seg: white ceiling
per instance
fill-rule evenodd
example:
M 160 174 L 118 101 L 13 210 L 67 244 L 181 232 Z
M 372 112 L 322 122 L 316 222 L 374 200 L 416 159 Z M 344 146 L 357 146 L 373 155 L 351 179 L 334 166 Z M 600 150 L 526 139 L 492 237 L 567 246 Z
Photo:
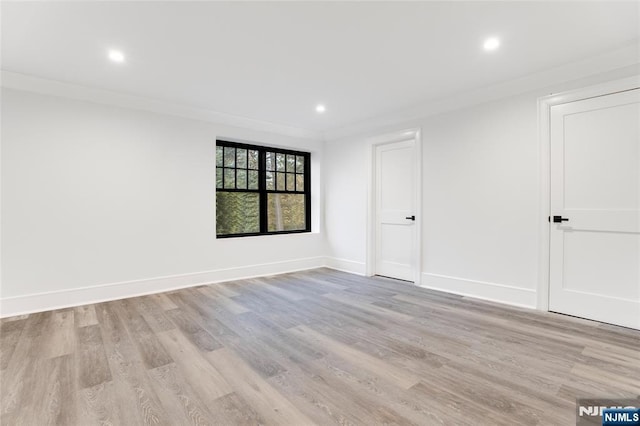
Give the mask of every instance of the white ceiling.
M 327 131 L 443 97 L 485 87 L 597 55 L 639 41 L 639 2 L 374 2 L 277 3 L 219 2 L 2 2 L 2 70 L 157 99 L 310 130 Z M 482 43 L 487 36 L 498 36 L 502 41 L 501 49 L 490 54 L 482 50 Z M 120 48 L 128 59 L 121 66 L 107 61 L 107 49 Z M 315 114 L 315 104 L 322 102 L 328 107 L 324 115 Z

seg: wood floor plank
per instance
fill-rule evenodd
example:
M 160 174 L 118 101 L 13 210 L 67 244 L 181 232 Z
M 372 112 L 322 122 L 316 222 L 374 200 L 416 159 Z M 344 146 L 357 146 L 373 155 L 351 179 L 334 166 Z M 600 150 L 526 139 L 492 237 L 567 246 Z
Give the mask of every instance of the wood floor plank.
M 166 294 L 162 293 L 157 293 L 159 294 L 154 294 L 149 296 L 151 299 L 155 301 L 157 305 L 161 307 L 164 310 L 169 310 L 176 309 L 177 307 Z
M 388 424 L 407 425 L 574 425 L 576 397 L 630 398 L 639 395 L 640 331 L 421 288 L 388 278 L 358 276 L 323 268 L 315 270 L 194 287 L 165 293 L 0 319 L 0 423 L 10 425 L 60 424 L 69 425 L 309 425 L 313 424 L 366 425 Z
M 289 328 L 297 325 L 309 323 L 311 321 L 306 312 L 301 311 L 299 308 L 300 301 L 292 301 L 281 297 L 265 290 L 259 286 L 253 285 L 248 285 L 242 295 L 233 298 L 240 303 L 251 306 L 252 311 L 261 316 L 268 319 L 282 328 Z
M 335 381 L 328 380 L 320 375 L 312 375 L 308 376 L 290 372 L 286 372 L 268 379 L 280 392 L 290 400 L 308 417 L 318 424 L 339 424 L 343 425 L 376 424 L 390 424 L 394 423 L 388 416 L 380 415 L 380 411 L 374 402 L 349 388 L 349 399 L 345 398 L 346 391 L 349 387 L 342 383 L 338 387 L 334 387 Z
M 28 406 L 33 397 L 31 390 L 36 384 L 36 364 L 40 359 L 42 351 L 43 334 L 52 316 L 51 312 L 31 314 L 23 327 L 18 341 L 8 362 L 6 369 L 2 371 L 2 381 L 0 381 L 1 413 L 4 418 L 14 418 L 16 422 L 20 421 L 20 414 L 24 412 L 21 408 Z
M 118 312 L 118 316 L 122 318 L 123 323 L 132 337 L 132 339 L 138 348 L 144 362 L 146 368 L 155 368 L 173 362 L 173 360 L 168 354 L 160 343 L 156 334 L 140 314 L 131 300 L 122 300 L 114 302 L 110 302 L 114 309 Z
M 632 368 L 637 368 L 640 363 L 640 358 L 633 356 L 636 354 L 622 353 L 611 350 L 606 350 L 599 348 L 586 346 L 581 354 L 592 357 L 606 362 L 610 365 L 620 365 Z
M 0 370 L 5 370 L 7 367 L 19 340 L 23 330 L 19 329 L 0 333 Z
M 352 297 L 348 296 L 343 293 L 340 294 L 330 293 L 323 296 L 335 302 L 342 303 L 357 308 L 362 311 L 370 313 L 379 317 L 386 318 L 397 321 L 409 321 L 413 319 L 411 316 L 403 313 L 396 312 L 396 311 L 360 301 L 358 297 Z
M 448 362 L 448 358 L 431 352 L 422 347 L 395 338 L 394 333 L 378 333 L 374 335 L 365 329 L 349 326 L 339 329 L 332 329 L 324 325 L 319 324 L 311 327 L 321 333 L 351 347 L 381 360 L 391 366 L 405 371 L 413 375 L 417 379 L 424 378 L 425 370 L 438 369 Z
M 326 348 L 339 356 L 364 367 L 404 389 L 409 389 L 420 381 L 415 376 L 401 369 L 388 364 L 381 360 L 328 337 L 312 329 L 305 326 L 298 326 L 289 330 L 289 332 L 299 337 L 322 347 Z
M 272 424 L 310 425 L 314 423 L 248 365 L 227 348 L 216 350 L 205 355 L 209 361 L 224 377 L 230 383 L 237 393 L 241 396 L 253 407 L 257 414 Z
M 367 366 L 356 364 L 333 353 L 329 352 L 326 356 L 300 367 L 306 371 L 305 376 L 320 377 L 334 389 L 340 389 L 341 394 L 348 396 L 345 401 L 359 404 L 368 411 L 369 417 L 363 417 L 358 424 L 462 424 L 458 419 L 450 415 L 439 416 L 437 409 L 426 401 L 409 390 L 402 389 L 395 384 L 380 377 L 376 372 L 372 372 Z M 353 395 L 357 395 L 363 399 L 358 399 Z M 345 409 L 349 412 L 349 405 Z
M 165 312 L 156 302 L 154 298 L 146 297 L 139 297 L 131 300 L 132 304 L 135 305 L 137 310 L 145 320 L 149 326 L 149 328 L 155 332 L 164 331 L 175 328 L 174 323 L 166 316 Z
M 214 285 L 215 291 L 227 297 L 231 298 L 240 295 L 237 291 L 238 288 L 242 287 L 242 281 L 238 282 L 239 281 L 231 281 L 229 282 L 221 283 L 218 285 Z M 208 286 L 203 286 L 199 288 L 210 287 Z
M 28 316 L 17 316 L 15 317 L 11 317 L 3 319 L 0 328 L 0 333 L 8 333 L 12 332 L 21 331 L 24 327 L 26 325 Z
M 81 389 L 93 387 L 107 381 L 111 381 L 111 373 L 108 361 L 106 356 L 99 325 L 92 325 L 76 329 L 76 333 L 77 347 L 76 352 L 78 360 L 77 364 L 79 385 Z
M 294 302 L 299 301 L 305 298 L 304 296 L 297 292 L 286 289 L 272 284 L 268 281 L 263 279 L 256 279 L 252 281 L 261 286 L 264 286 L 265 289 L 275 294 L 280 297 Z
M 338 292 L 350 288 L 342 283 L 340 283 L 324 278 L 316 278 L 310 277 L 303 272 L 297 273 L 287 274 L 285 279 L 278 277 L 272 278 L 275 283 L 290 283 L 295 286 L 302 282 L 303 282 L 305 286 L 317 288 L 319 292 L 323 293 L 332 292 Z
M 222 308 L 233 314 L 240 314 L 245 313 L 251 311 L 249 309 L 239 304 L 232 299 L 223 295 L 214 295 L 215 302 Z M 203 289 L 198 289 L 201 293 L 208 297 L 212 297 L 212 291 L 206 291 Z
M 234 392 L 217 399 L 209 408 L 210 412 L 212 413 L 211 422 L 212 425 L 230 426 L 243 426 L 268 424 L 253 408 L 248 402 Z
M 315 347 L 301 339 L 297 339 L 285 330 L 272 323 L 267 319 L 261 317 L 254 313 L 247 313 L 237 318 L 244 326 L 248 333 L 244 334 L 240 331 L 237 332 L 247 340 L 258 339 L 264 349 L 265 345 L 269 350 L 265 351 L 283 366 L 288 366 L 292 363 L 298 363 L 312 361 L 325 355 L 326 353 L 323 349 Z
M 383 318 L 371 313 L 343 303 L 337 303 L 325 297 L 319 297 L 310 301 L 302 301 L 298 302 L 300 310 L 306 310 L 308 316 L 312 317 L 314 322 L 324 322 L 332 325 L 335 327 L 341 327 L 345 324 L 358 324 L 379 331 L 387 329 L 390 324 L 389 318 Z
M 445 390 L 451 394 L 461 398 L 470 406 L 477 406 L 474 411 L 485 410 L 487 419 L 491 419 L 496 423 L 511 415 L 518 419 L 524 424 L 552 424 L 559 419 L 557 415 L 550 419 L 545 410 L 534 406 L 536 393 L 523 387 L 518 387 L 518 393 L 514 392 L 515 387 L 509 381 L 507 386 L 497 380 L 488 378 L 480 371 L 481 367 L 475 369 L 469 368 L 464 369 L 457 365 L 445 365 L 441 370 L 428 372 L 429 376 L 425 382 L 434 387 Z M 571 418 L 573 413 L 569 410 L 565 410 L 565 420 Z M 552 401 L 548 400 L 545 405 Z
M 571 369 L 571 373 L 576 376 L 607 385 L 615 382 L 615 386 L 623 391 L 627 392 L 631 395 L 640 395 L 640 366 L 639 364 L 635 372 L 639 374 L 627 375 L 621 375 L 612 373 L 590 366 L 578 363 Z
M 222 344 L 216 340 L 213 336 L 199 325 L 197 321 L 185 314 L 180 308 L 168 311 L 165 311 L 167 315 L 180 330 L 195 346 L 204 351 L 210 351 L 221 348 Z
M 203 402 L 208 405 L 217 399 L 233 392 L 234 390 L 222 375 L 220 371 L 210 365 L 206 360 L 204 356 L 207 352 L 202 352 L 195 346 L 178 330 L 169 330 L 164 332 L 158 333 L 158 337 L 168 352 L 170 353 L 184 378 L 198 393 L 203 398 Z
M 167 415 L 167 420 L 169 424 L 190 424 L 199 426 L 212 424 L 211 419 L 213 415 L 207 404 L 203 403 L 198 393 L 185 379 L 174 362 L 166 365 L 149 370 L 150 379 Z
M 143 356 L 138 349 L 120 318 L 116 304 L 112 303 L 104 303 L 99 306 L 96 313 L 100 324 L 105 350 L 112 375 L 113 401 L 119 408 L 116 421 L 134 424 L 166 424 L 167 414 L 159 401 L 147 375 Z M 128 418 L 120 418 L 124 414 Z
M 115 393 L 112 382 L 104 382 L 100 384 L 89 388 L 76 390 L 76 398 L 78 405 L 78 425 L 87 426 L 97 425 L 106 426 L 114 426 L 119 424 L 117 420 L 118 415 L 121 410 L 116 404 L 114 398 Z
M 251 368 L 264 378 L 268 378 L 287 370 L 282 365 L 275 360 L 272 352 L 273 350 L 269 346 L 265 345 L 263 341 L 257 338 L 248 338 L 241 341 L 230 341 L 225 343 L 226 347 L 234 350 L 234 352 L 238 357 L 251 366 Z
M 21 314 L 23 315 L 18 315 L 10 317 L 5 317 L 0 319 L 0 330 L 5 323 L 6 323 L 27 319 L 29 316 L 29 314 Z
M 306 320 L 299 315 L 296 315 L 295 311 L 286 311 L 279 309 L 274 309 L 274 300 L 270 300 L 269 295 L 263 293 L 259 294 L 251 290 L 247 290 L 241 295 L 234 297 L 234 301 L 260 315 L 267 318 L 282 328 L 289 328 L 301 324 Z M 287 305 L 282 301 L 278 301 L 277 306 Z
M 46 334 L 46 343 L 44 343 L 44 357 L 49 358 L 53 358 L 68 354 L 72 354 L 75 350 L 75 339 L 76 335 L 75 330 L 74 310 L 65 310 L 58 312 L 54 312 Z
M 95 307 L 94 305 L 85 305 L 83 306 L 79 306 L 74 308 L 74 313 L 75 323 L 76 327 L 83 327 L 91 325 L 97 325 L 98 321 L 96 316 Z
M 181 320 L 175 323 L 180 324 L 180 328 L 185 336 L 190 339 L 195 346 L 204 351 L 209 351 L 218 349 L 224 346 L 234 349 L 239 356 L 249 364 L 264 377 L 270 377 L 286 369 L 268 357 L 269 348 L 262 345 L 260 341 L 244 332 L 259 323 L 254 323 L 247 327 L 253 317 L 250 312 L 242 315 L 234 315 L 231 322 L 232 326 L 236 330 L 245 338 L 241 339 L 235 331 L 231 332 L 218 333 L 213 345 L 203 345 L 192 336 L 192 330 L 197 330 L 207 333 L 196 324 L 199 322 L 205 327 L 210 324 L 211 319 L 208 315 L 212 313 L 205 310 L 190 311 L 192 322 L 183 315 L 181 315 Z M 188 310 L 193 305 L 184 297 L 179 297 L 178 304 Z M 235 326 L 240 323 L 245 325 L 246 329 Z M 220 330 L 217 322 L 214 326 L 214 330 Z M 239 317 L 243 320 L 238 321 Z
M 73 355 L 65 355 L 59 357 L 41 360 L 37 362 L 36 385 L 31 391 L 34 395 L 30 405 L 26 409 L 28 416 L 24 424 L 60 425 L 76 424 L 76 400 L 72 397 L 76 391 Z
M 495 419 L 490 416 L 490 412 L 483 407 L 477 404 L 471 403 L 466 399 L 459 396 L 437 386 L 420 382 L 409 390 L 418 397 L 425 401 L 424 405 L 428 407 L 428 412 L 438 420 L 435 423 L 445 425 L 451 424 L 473 426 L 491 426 L 502 423 L 496 423 Z M 469 412 L 473 412 L 473 417 L 469 416 Z
M 187 315 L 198 324 L 200 324 L 218 342 L 230 337 L 237 337 L 232 328 L 227 326 L 227 322 L 233 324 L 236 316 L 220 306 L 216 305 L 216 300 L 212 300 L 208 298 L 203 298 L 199 296 L 200 292 L 183 292 L 180 294 L 173 294 L 171 297 L 175 304 Z

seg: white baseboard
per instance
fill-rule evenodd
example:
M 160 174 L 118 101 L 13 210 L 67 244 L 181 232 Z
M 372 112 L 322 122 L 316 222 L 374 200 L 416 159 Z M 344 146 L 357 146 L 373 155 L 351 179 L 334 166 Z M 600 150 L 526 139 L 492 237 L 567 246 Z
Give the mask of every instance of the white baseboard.
M 532 289 L 528 289 L 507 285 L 489 282 L 479 281 L 430 273 L 422 273 L 422 279 L 421 286 L 426 288 L 470 297 L 522 307 L 535 309 L 537 301 L 536 291 Z
M 170 276 L 106 284 L 101 285 L 10 297 L 0 299 L 0 317 L 7 317 L 102 302 L 163 292 L 201 285 L 298 271 L 326 266 L 326 257 L 313 257 L 273 263 L 250 265 L 246 266 Z
M 358 262 L 350 260 L 331 257 L 326 257 L 325 266 L 331 269 L 363 276 L 367 275 L 366 274 L 366 264 L 363 262 Z
M 366 263 L 351 260 L 319 256 L 265 264 L 260 264 L 170 276 L 106 284 L 101 285 L 25 295 L 0 299 L 0 317 L 7 317 L 121 299 L 169 291 L 201 285 L 279 274 L 324 267 L 364 276 L 366 275 Z M 423 272 L 421 287 L 497 302 L 535 309 L 536 303 L 536 294 L 535 290 L 488 282 L 478 281 Z

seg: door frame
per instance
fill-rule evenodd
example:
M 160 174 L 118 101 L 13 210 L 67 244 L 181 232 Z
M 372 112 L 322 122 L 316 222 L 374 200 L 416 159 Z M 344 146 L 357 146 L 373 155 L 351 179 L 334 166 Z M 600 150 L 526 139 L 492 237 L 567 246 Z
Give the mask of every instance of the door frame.
M 542 97 L 538 99 L 538 130 L 540 165 L 539 172 L 540 189 L 539 238 L 539 251 L 537 297 L 537 310 L 549 311 L 550 277 L 550 242 L 551 225 L 548 220 L 551 215 L 551 170 L 550 166 L 551 138 L 550 120 L 551 116 L 551 107 L 558 105 L 611 94 L 640 88 L 640 75 L 630 77 L 596 85 Z
M 415 228 L 416 236 L 413 249 L 416 257 L 414 268 L 414 285 L 421 285 L 422 265 L 422 156 L 421 128 L 410 128 L 367 138 L 366 142 L 368 146 L 367 153 L 367 223 L 365 276 L 375 276 L 376 264 L 376 173 L 376 148 L 381 145 L 410 140 L 415 140 L 415 167 L 416 177 L 414 198 L 416 219 Z

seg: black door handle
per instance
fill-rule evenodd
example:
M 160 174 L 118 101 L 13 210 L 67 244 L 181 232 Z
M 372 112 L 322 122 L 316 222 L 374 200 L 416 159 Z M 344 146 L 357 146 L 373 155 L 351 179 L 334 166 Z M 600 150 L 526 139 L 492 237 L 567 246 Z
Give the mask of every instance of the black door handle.
M 564 218 L 561 216 L 553 216 L 553 222 L 556 223 L 560 223 L 565 221 L 569 221 L 569 219 L 568 218 Z
M 409 219 L 410 220 L 415 221 L 415 215 L 411 215 L 413 216 L 405 217 L 405 219 Z

